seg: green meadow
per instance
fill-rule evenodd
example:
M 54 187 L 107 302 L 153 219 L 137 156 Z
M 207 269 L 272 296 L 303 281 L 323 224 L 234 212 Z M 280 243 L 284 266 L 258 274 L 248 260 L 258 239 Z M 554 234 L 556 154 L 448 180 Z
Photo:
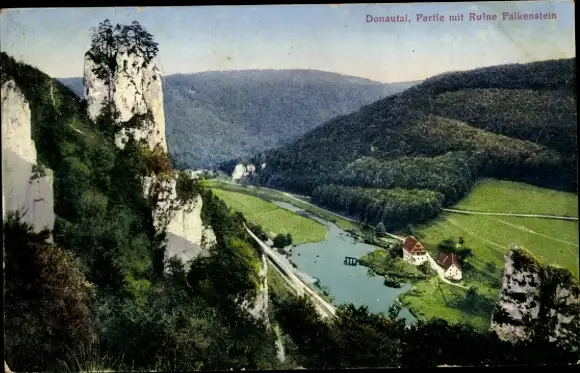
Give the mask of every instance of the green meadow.
M 499 295 L 505 254 L 512 243 L 528 248 L 542 263 L 556 265 L 566 268 L 575 276 L 579 276 L 579 256 L 578 221 L 523 217 L 472 215 L 444 212 L 431 222 L 417 229 L 420 240 L 434 257 L 438 254 L 437 245 L 445 239 L 463 237 L 465 242 L 464 246 L 472 249 L 473 255 L 464 267 L 462 283 L 466 286 L 476 288 L 477 294 L 470 302 L 466 302 L 466 290 L 441 283 L 435 278 L 416 284 L 413 290 L 400 297 L 411 309 L 421 317 L 442 317 L 452 322 L 466 321 L 479 328 L 488 327 L 492 308 Z M 578 216 L 577 195 L 533 186 L 520 183 L 487 179 L 477 184 L 469 195 L 453 208 L 474 211 L 504 213 L 544 214 L 564 216 Z
M 459 209 L 483 212 L 519 213 L 528 214 L 541 214 L 565 216 L 578 217 L 578 198 L 576 194 L 552 190 L 517 182 L 490 179 L 486 179 L 477 183 L 471 193 L 465 198 L 457 204 L 454 208 Z
M 325 239 L 327 234 L 327 229 L 321 224 L 315 221 L 293 213 L 261 199 L 250 195 L 237 192 L 228 191 L 217 188 L 212 188 L 213 193 L 225 202 L 231 208 L 242 213 L 247 219 L 261 226 L 268 235 L 273 236 L 280 233 L 290 233 L 293 238 L 293 245 L 299 245 L 304 243 L 321 241 Z
M 209 188 L 241 193 L 257 197 L 267 201 L 279 201 L 288 203 L 293 205 L 296 207 L 311 213 L 336 224 L 342 229 L 346 231 L 350 231 L 360 235 L 364 234 L 360 225 L 360 224 L 344 219 L 312 204 L 288 196 L 281 192 L 272 189 L 264 188 L 259 188 L 251 186 L 245 186 L 228 183 L 216 179 L 204 180 L 204 185 Z

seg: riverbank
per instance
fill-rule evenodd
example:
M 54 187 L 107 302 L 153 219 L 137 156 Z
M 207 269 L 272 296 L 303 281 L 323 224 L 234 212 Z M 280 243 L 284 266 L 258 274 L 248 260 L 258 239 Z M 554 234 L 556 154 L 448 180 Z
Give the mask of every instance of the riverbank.
M 310 204 L 305 204 L 308 210 L 301 209 L 302 205 L 297 199 L 283 198 L 284 194 L 280 193 L 276 196 L 286 200 L 273 199 L 275 191 L 268 191 L 269 200 L 263 200 L 264 194 L 261 190 L 248 188 L 243 192 L 239 190 L 245 188 L 223 183 L 212 188 L 217 196 L 223 199 L 232 208 L 243 213 L 247 220 L 256 222 L 256 217 L 261 219 L 259 223 L 265 232 L 270 234 L 279 233 L 282 227 L 286 228 L 290 226 L 283 219 L 292 217 L 306 220 L 319 225 L 325 230 L 325 238 L 321 240 L 302 243 L 294 238 L 300 234 L 300 226 L 293 226 L 294 231 L 290 230 L 282 231 L 293 235 L 295 245 L 289 249 L 275 250 L 280 259 L 288 262 L 294 269 L 295 274 L 301 278 L 324 299 L 336 305 L 351 303 L 357 306 L 366 306 L 371 312 L 386 314 L 396 298 L 412 287 L 406 283 L 396 288 L 384 287 L 384 278 L 377 276 L 368 277 L 367 268 L 362 266 L 344 266 L 344 256 L 360 257 L 377 250 L 382 250 L 370 243 L 375 241 L 374 237 L 357 235 L 357 231 L 350 226 L 349 232 L 342 229 L 337 223 L 329 221 L 315 213 Z M 285 215 L 276 216 L 277 221 L 270 219 L 264 219 L 265 214 L 257 207 L 271 211 L 278 209 L 284 211 Z M 400 314 L 410 324 L 416 322 L 414 317 L 405 307 Z M 389 243 L 381 241 L 381 246 L 386 247 Z M 222 187 L 230 189 L 224 191 Z
M 261 226 L 266 234 L 272 238 L 279 233 L 292 235 L 293 243 L 297 245 L 305 243 L 321 241 L 326 238 L 326 228 L 320 223 L 288 211 L 260 198 L 246 194 L 224 190 L 217 188 L 212 188 L 213 193 L 227 204 L 231 208 L 243 214 L 247 220 L 251 221 Z
M 358 259 L 359 264 L 368 268 L 370 275 L 376 275 L 384 277 L 384 284 L 389 287 L 400 288 L 405 283 L 415 283 L 419 281 L 428 279 L 433 274 L 428 268 L 423 270 L 423 267 L 415 266 L 403 261 L 399 256 L 402 254 L 382 249 L 378 249 Z
M 343 230 L 351 233 L 357 236 L 364 237 L 368 237 L 371 230 L 365 230 L 361 224 L 340 217 L 312 204 L 290 196 L 282 192 L 276 191 L 272 189 L 262 188 L 251 186 L 244 186 L 215 179 L 209 180 L 204 180 L 203 185 L 206 187 L 241 193 L 257 197 L 265 201 L 270 202 L 279 201 L 287 203 L 300 209 L 311 213 L 318 217 L 335 224 Z

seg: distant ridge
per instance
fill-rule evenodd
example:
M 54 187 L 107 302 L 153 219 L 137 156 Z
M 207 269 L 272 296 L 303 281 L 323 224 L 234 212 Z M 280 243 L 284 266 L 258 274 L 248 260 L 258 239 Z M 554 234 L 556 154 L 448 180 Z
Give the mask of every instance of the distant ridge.
M 499 65 L 467 71 L 440 74 L 401 92 L 369 104 L 350 114 L 334 118 L 287 145 L 255 156 L 249 163 L 268 165 L 250 178 L 250 182 L 309 195 L 314 202 L 374 224 L 382 221 L 389 230 L 423 222 L 439 214 L 443 207 L 452 205 L 468 193 L 475 181 L 481 177 L 493 177 L 522 181 L 550 188 L 576 191 L 577 127 L 575 59 L 560 59 L 522 64 Z
M 218 163 L 236 158 L 241 158 L 282 145 L 302 135 L 333 117 L 347 114 L 388 95 L 401 91 L 419 82 L 385 84 L 367 79 L 321 71 L 304 69 L 278 70 L 210 71 L 191 74 L 175 74 L 164 77 L 164 95 L 169 151 L 179 165 L 190 168 L 215 167 Z M 83 93 L 82 78 L 61 78 L 60 81 L 82 97 Z

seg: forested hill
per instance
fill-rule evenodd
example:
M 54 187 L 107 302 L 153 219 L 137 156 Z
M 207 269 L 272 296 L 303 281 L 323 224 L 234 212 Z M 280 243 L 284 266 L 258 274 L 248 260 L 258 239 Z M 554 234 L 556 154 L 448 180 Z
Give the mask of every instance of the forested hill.
M 167 138 L 169 150 L 176 161 L 191 168 L 211 167 L 222 161 L 249 156 L 295 139 L 335 116 L 347 114 L 388 95 L 399 92 L 419 82 L 384 84 L 365 79 L 312 70 L 246 70 L 242 71 L 210 72 L 169 75 L 164 80 L 164 98 Z M 83 97 L 82 78 L 63 78 L 59 80 Z
M 441 206 L 452 204 L 467 193 L 476 179 L 483 175 L 522 180 L 537 184 L 549 184 L 553 187 L 576 190 L 577 129 L 575 83 L 575 58 L 522 64 L 501 65 L 462 72 L 446 73 L 429 79 L 405 91 L 370 104 L 352 114 L 332 119 L 291 144 L 255 157 L 252 163 L 268 165 L 252 178 L 252 182 L 291 190 L 312 195 L 318 202 L 374 223 L 381 221 L 392 228 L 425 220 L 437 214 Z

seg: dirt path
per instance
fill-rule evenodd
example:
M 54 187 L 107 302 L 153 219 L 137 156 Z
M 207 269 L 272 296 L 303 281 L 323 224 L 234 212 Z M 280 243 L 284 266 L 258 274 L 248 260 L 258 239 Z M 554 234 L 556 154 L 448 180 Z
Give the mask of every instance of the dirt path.
M 506 213 L 483 212 L 471 211 L 467 210 L 447 209 L 443 209 L 443 211 L 471 215 L 478 215 L 501 216 L 525 217 L 534 218 L 543 218 L 550 219 L 567 220 L 576 221 L 580 220 L 576 217 L 564 216 L 541 214 L 528 214 Z
M 534 231 L 524 226 L 520 226 L 498 219 L 497 221 L 501 223 L 512 227 L 526 232 L 529 233 L 541 236 L 555 241 L 570 245 L 575 247 L 579 247 L 578 243 L 575 243 L 563 240 L 553 237 L 540 233 Z

